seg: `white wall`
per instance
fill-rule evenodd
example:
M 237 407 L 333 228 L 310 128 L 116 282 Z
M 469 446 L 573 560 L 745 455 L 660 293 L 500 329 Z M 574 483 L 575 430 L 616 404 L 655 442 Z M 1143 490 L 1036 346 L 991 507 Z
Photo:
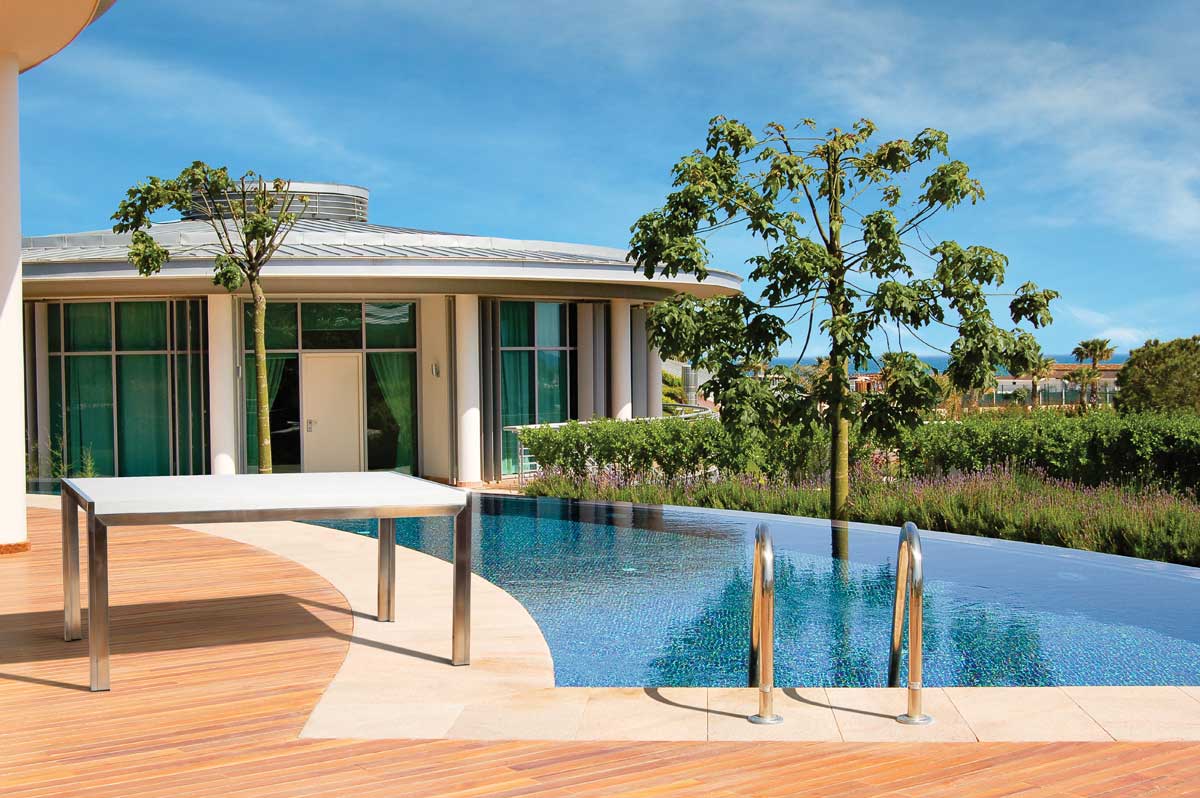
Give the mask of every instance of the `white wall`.
M 610 334 L 609 339 L 611 364 L 610 385 L 610 414 L 612 418 L 627 419 L 632 418 L 633 406 L 632 398 L 631 333 L 631 308 L 629 300 L 615 299 L 610 302 L 609 315 Z
M 239 420 L 244 412 L 244 407 L 237 394 L 238 348 L 235 344 L 234 299 L 230 293 L 211 294 L 207 297 L 210 448 L 210 473 L 226 475 L 237 473 Z
M 470 294 L 455 295 L 456 398 L 457 438 L 457 480 L 459 484 L 478 484 L 482 479 L 482 457 L 480 367 L 480 319 L 479 296 Z
M 18 126 L 18 69 L 16 57 L 0 53 L 0 372 L 7 381 L 5 390 L 0 392 L 0 550 L 21 550 L 27 547 L 25 500 L 25 441 L 24 342 L 21 270 L 21 238 Z
M 576 350 L 577 372 L 577 392 L 578 402 L 577 415 L 580 420 L 591 419 L 595 413 L 594 395 L 596 374 L 594 360 L 594 306 L 590 303 L 578 303 L 577 308 Z
M 438 480 L 448 480 L 450 475 L 451 454 L 450 450 L 451 430 L 450 386 L 454 376 L 449 369 L 449 353 L 447 300 L 446 296 L 428 296 L 420 299 L 418 311 L 420 361 L 418 366 L 420 393 L 419 427 L 422 476 Z

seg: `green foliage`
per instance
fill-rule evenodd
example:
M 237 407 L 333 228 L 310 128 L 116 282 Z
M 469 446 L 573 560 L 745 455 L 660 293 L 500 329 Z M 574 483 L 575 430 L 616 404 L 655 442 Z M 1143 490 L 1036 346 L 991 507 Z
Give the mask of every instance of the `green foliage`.
M 1053 411 L 1014 414 L 977 413 L 952 422 L 927 423 L 907 431 L 897 443 L 900 463 L 907 474 L 927 475 L 980 472 L 992 467 L 1005 466 L 1038 470 L 1050 476 L 1092 486 L 1116 482 L 1133 486 L 1154 485 L 1200 497 L 1200 416 L 1173 414 L 1122 414 L 1099 410 L 1073 416 Z
M 540 467 L 548 474 L 562 475 L 572 481 L 585 481 L 600 475 L 625 483 L 642 482 L 660 484 L 711 479 L 717 475 L 754 474 L 773 479 L 795 480 L 827 474 L 829 467 L 829 430 L 818 424 L 796 425 L 778 430 L 770 437 L 757 430 L 731 431 L 714 418 L 688 419 L 669 418 L 626 421 L 600 419 L 584 424 L 575 421 L 558 427 L 532 427 L 520 433 L 521 440 Z M 854 427 L 850 443 L 854 458 L 866 460 L 869 443 Z
M 1163 342 L 1154 339 L 1131 351 L 1129 358 L 1116 377 L 1119 391 L 1116 397 L 1116 407 L 1123 413 L 1133 412 L 1181 410 L 1200 413 L 1200 335 Z
M 885 395 L 864 404 L 850 388 L 849 367 L 864 368 L 872 361 L 875 336 L 906 330 L 911 337 L 932 324 L 955 328 L 947 375 L 959 390 L 986 388 L 998 367 L 1029 347 L 1029 335 L 996 326 L 987 299 L 1003 282 L 1007 259 L 994 249 L 945 241 L 929 246 L 921 226 L 939 212 L 983 199 L 983 188 L 962 161 L 948 160 L 947 134 L 927 128 L 910 139 L 871 143 L 877 128 L 869 119 L 814 137 L 810 120 L 798 134 L 772 122 L 759 137 L 738 121 L 719 116 L 711 119 L 705 147 L 681 158 L 674 168 L 674 188 L 662 207 L 643 215 L 633 226 L 629 254 L 647 277 L 688 273 L 704 280 L 710 257 L 706 237 L 721 228 L 744 227 L 757 254 L 748 259 L 751 280 L 764 287 L 757 300 L 741 294 L 702 300 L 684 294 L 654 306 L 647 319 L 650 339 L 665 355 L 690 362 L 712 374 L 703 391 L 721 406 L 721 419 L 732 432 L 756 429 L 773 438 L 772 429 L 819 423 L 831 428 L 832 500 L 840 513 L 849 466 L 845 444 L 847 424 L 861 417 L 870 431 L 891 437 L 939 404 L 944 395 L 917 357 L 895 357 L 886 365 L 890 386 Z M 819 380 L 802 381 L 789 369 L 774 366 L 761 376 L 758 366 L 773 359 L 791 336 L 787 324 L 807 320 L 806 351 L 817 319 L 831 356 Z M 1013 323 L 1050 324 L 1049 304 L 1058 294 L 1027 283 L 1019 287 L 1008 309 Z M 927 169 L 914 200 L 898 217 L 903 187 L 915 167 Z M 908 260 L 912 252 L 935 263 L 932 277 L 918 277 Z M 844 217 L 853 202 L 853 225 Z M 860 230 L 853 240 L 844 231 Z
M 663 385 L 662 389 L 663 401 L 667 403 L 681 404 L 685 404 L 685 394 L 683 389 L 682 378 L 665 371 L 662 374 L 662 381 Z
M 912 521 L 922 528 L 1075 548 L 1200 566 L 1200 503 L 1162 491 L 1110 485 L 1087 487 L 1038 475 L 1001 469 L 954 477 L 881 479 L 870 473 L 855 478 L 849 499 L 851 520 L 892 525 Z M 738 478 L 667 485 L 644 483 L 625 485 L 593 480 L 577 481 L 558 474 L 529 483 L 526 493 L 579 499 L 696 506 L 811 517 L 829 517 L 829 491 L 821 481 L 797 484 L 773 483 L 757 478 Z

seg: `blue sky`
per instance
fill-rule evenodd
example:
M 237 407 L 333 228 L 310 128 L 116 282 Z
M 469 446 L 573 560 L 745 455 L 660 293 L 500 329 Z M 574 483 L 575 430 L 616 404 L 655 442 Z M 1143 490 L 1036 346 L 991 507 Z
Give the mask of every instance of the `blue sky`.
M 299 179 L 349 182 L 370 187 L 372 221 L 437 230 L 625 246 L 630 223 L 665 197 L 672 163 L 702 143 L 707 120 L 718 112 L 753 125 L 812 117 L 824 128 L 872 117 L 890 139 L 935 126 L 950 133 L 952 155 L 967 161 L 988 190 L 987 202 L 944 215 L 930 232 L 938 238 L 990 245 L 1010 256 L 1009 287 L 1030 279 L 1062 291 L 1053 327 L 1039 335 L 1047 352 L 1064 353 L 1081 337 L 1107 336 L 1124 349 L 1144 339 L 1200 334 L 1200 49 L 1200 6 L 1192 2 L 1013 2 L 1002 4 L 840 2 L 836 0 L 577 0 L 544 3 L 380 0 L 207 0 L 204 4 L 123 0 L 67 50 L 21 78 L 23 226 L 26 235 L 103 228 L 127 186 L 149 174 L 172 175 L 195 159 Z M 732 239 L 715 242 L 719 266 L 745 273 L 746 243 Z

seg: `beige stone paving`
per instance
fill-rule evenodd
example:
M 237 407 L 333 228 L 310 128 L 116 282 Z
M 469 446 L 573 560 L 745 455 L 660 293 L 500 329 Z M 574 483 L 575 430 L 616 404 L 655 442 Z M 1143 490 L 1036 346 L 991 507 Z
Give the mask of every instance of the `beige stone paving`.
M 1112 737 L 1062 689 L 1055 687 L 955 687 L 942 689 L 980 741 L 1112 741 Z
M 1070 697 L 1115 739 L 1121 741 L 1147 741 L 1200 740 L 1200 702 L 1186 691 L 1177 687 L 1123 687 L 1087 686 L 1061 688 Z
M 376 540 L 308 524 L 274 523 L 195 525 L 190 528 L 256 546 L 303 564 L 341 590 L 356 616 L 346 660 L 307 721 L 302 737 L 632 740 L 993 741 L 1200 740 L 1200 687 L 925 688 L 924 709 L 936 722 L 923 728 L 898 724 L 894 717 L 905 709 L 904 689 L 808 688 L 775 690 L 775 707 L 785 722 L 771 726 L 751 725 L 744 717 L 757 711 L 757 691 L 746 688 L 555 688 L 550 652 L 533 618 L 511 595 L 476 575 L 472 582 L 472 664 L 468 667 L 450 666 L 451 566 L 446 562 L 403 547 L 397 547 L 397 622 L 375 621 Z M 29 496 L 29 505 L 57 510 L 58 497 Z

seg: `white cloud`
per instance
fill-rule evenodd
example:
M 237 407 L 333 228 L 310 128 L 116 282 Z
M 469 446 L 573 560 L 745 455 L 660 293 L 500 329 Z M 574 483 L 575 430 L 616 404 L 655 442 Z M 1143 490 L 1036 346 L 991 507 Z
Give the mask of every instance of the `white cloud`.
M 1111 225 L 1150 239 L 1185 245 L 1200 242 L 1200 170 L 1192 150 L 1200 129 L 1192 79 L 1200 64 L 1189 41 L 1196 31 L 1196 13 L 1186 5 L 1148 8 L 1139 16 L 1145 28 L 1125 27 L 1100 40 L 1083 25 L 1062 26 L 1077 37 L 1070 41 L 981 23 L 978 16 L 924 15 L 875 2 L 812 0 L 754 0 L 733 4 L 717 0 L 584 0 L 490 4 L 453 0 L 432 4 L 410 0 L 337 0 L 342 13 L 416 17 L 492 45 L 507 44 L 506 57 L 546 63 L 558 58 L 586 59 L 652 76 L 664 68 L 686 75 L 690 63 L 708 77 L 724 68 L 730 81 L 743 81 L 751 91 L 778 84 L 782 105 L 792 101 L 787 88 L 819 98 L 855 118 L 867 115 L 897 134 L 931 125 L 950 131 L 955 142 L 979 142 L 1019 164 L 1020 190 L 1037 209 L 1029 214 L 1034 223 L 1047 214 L 1060 221 Z M 1046 7 L 1047 29 L 1054 28 L 1053 10 Z
M 1148 339 L 1156 336 L 1151 330 L 1138 326 L 1128 325 L 1128 319 L 1119 319 L 1108 313 L 1076 305 L 1065 305 L 1065 311 L 1081 323 L 1085 332 L 1080 338 L 1107 338 L 1119 349 L 1130 349 L 1141 345 Z

